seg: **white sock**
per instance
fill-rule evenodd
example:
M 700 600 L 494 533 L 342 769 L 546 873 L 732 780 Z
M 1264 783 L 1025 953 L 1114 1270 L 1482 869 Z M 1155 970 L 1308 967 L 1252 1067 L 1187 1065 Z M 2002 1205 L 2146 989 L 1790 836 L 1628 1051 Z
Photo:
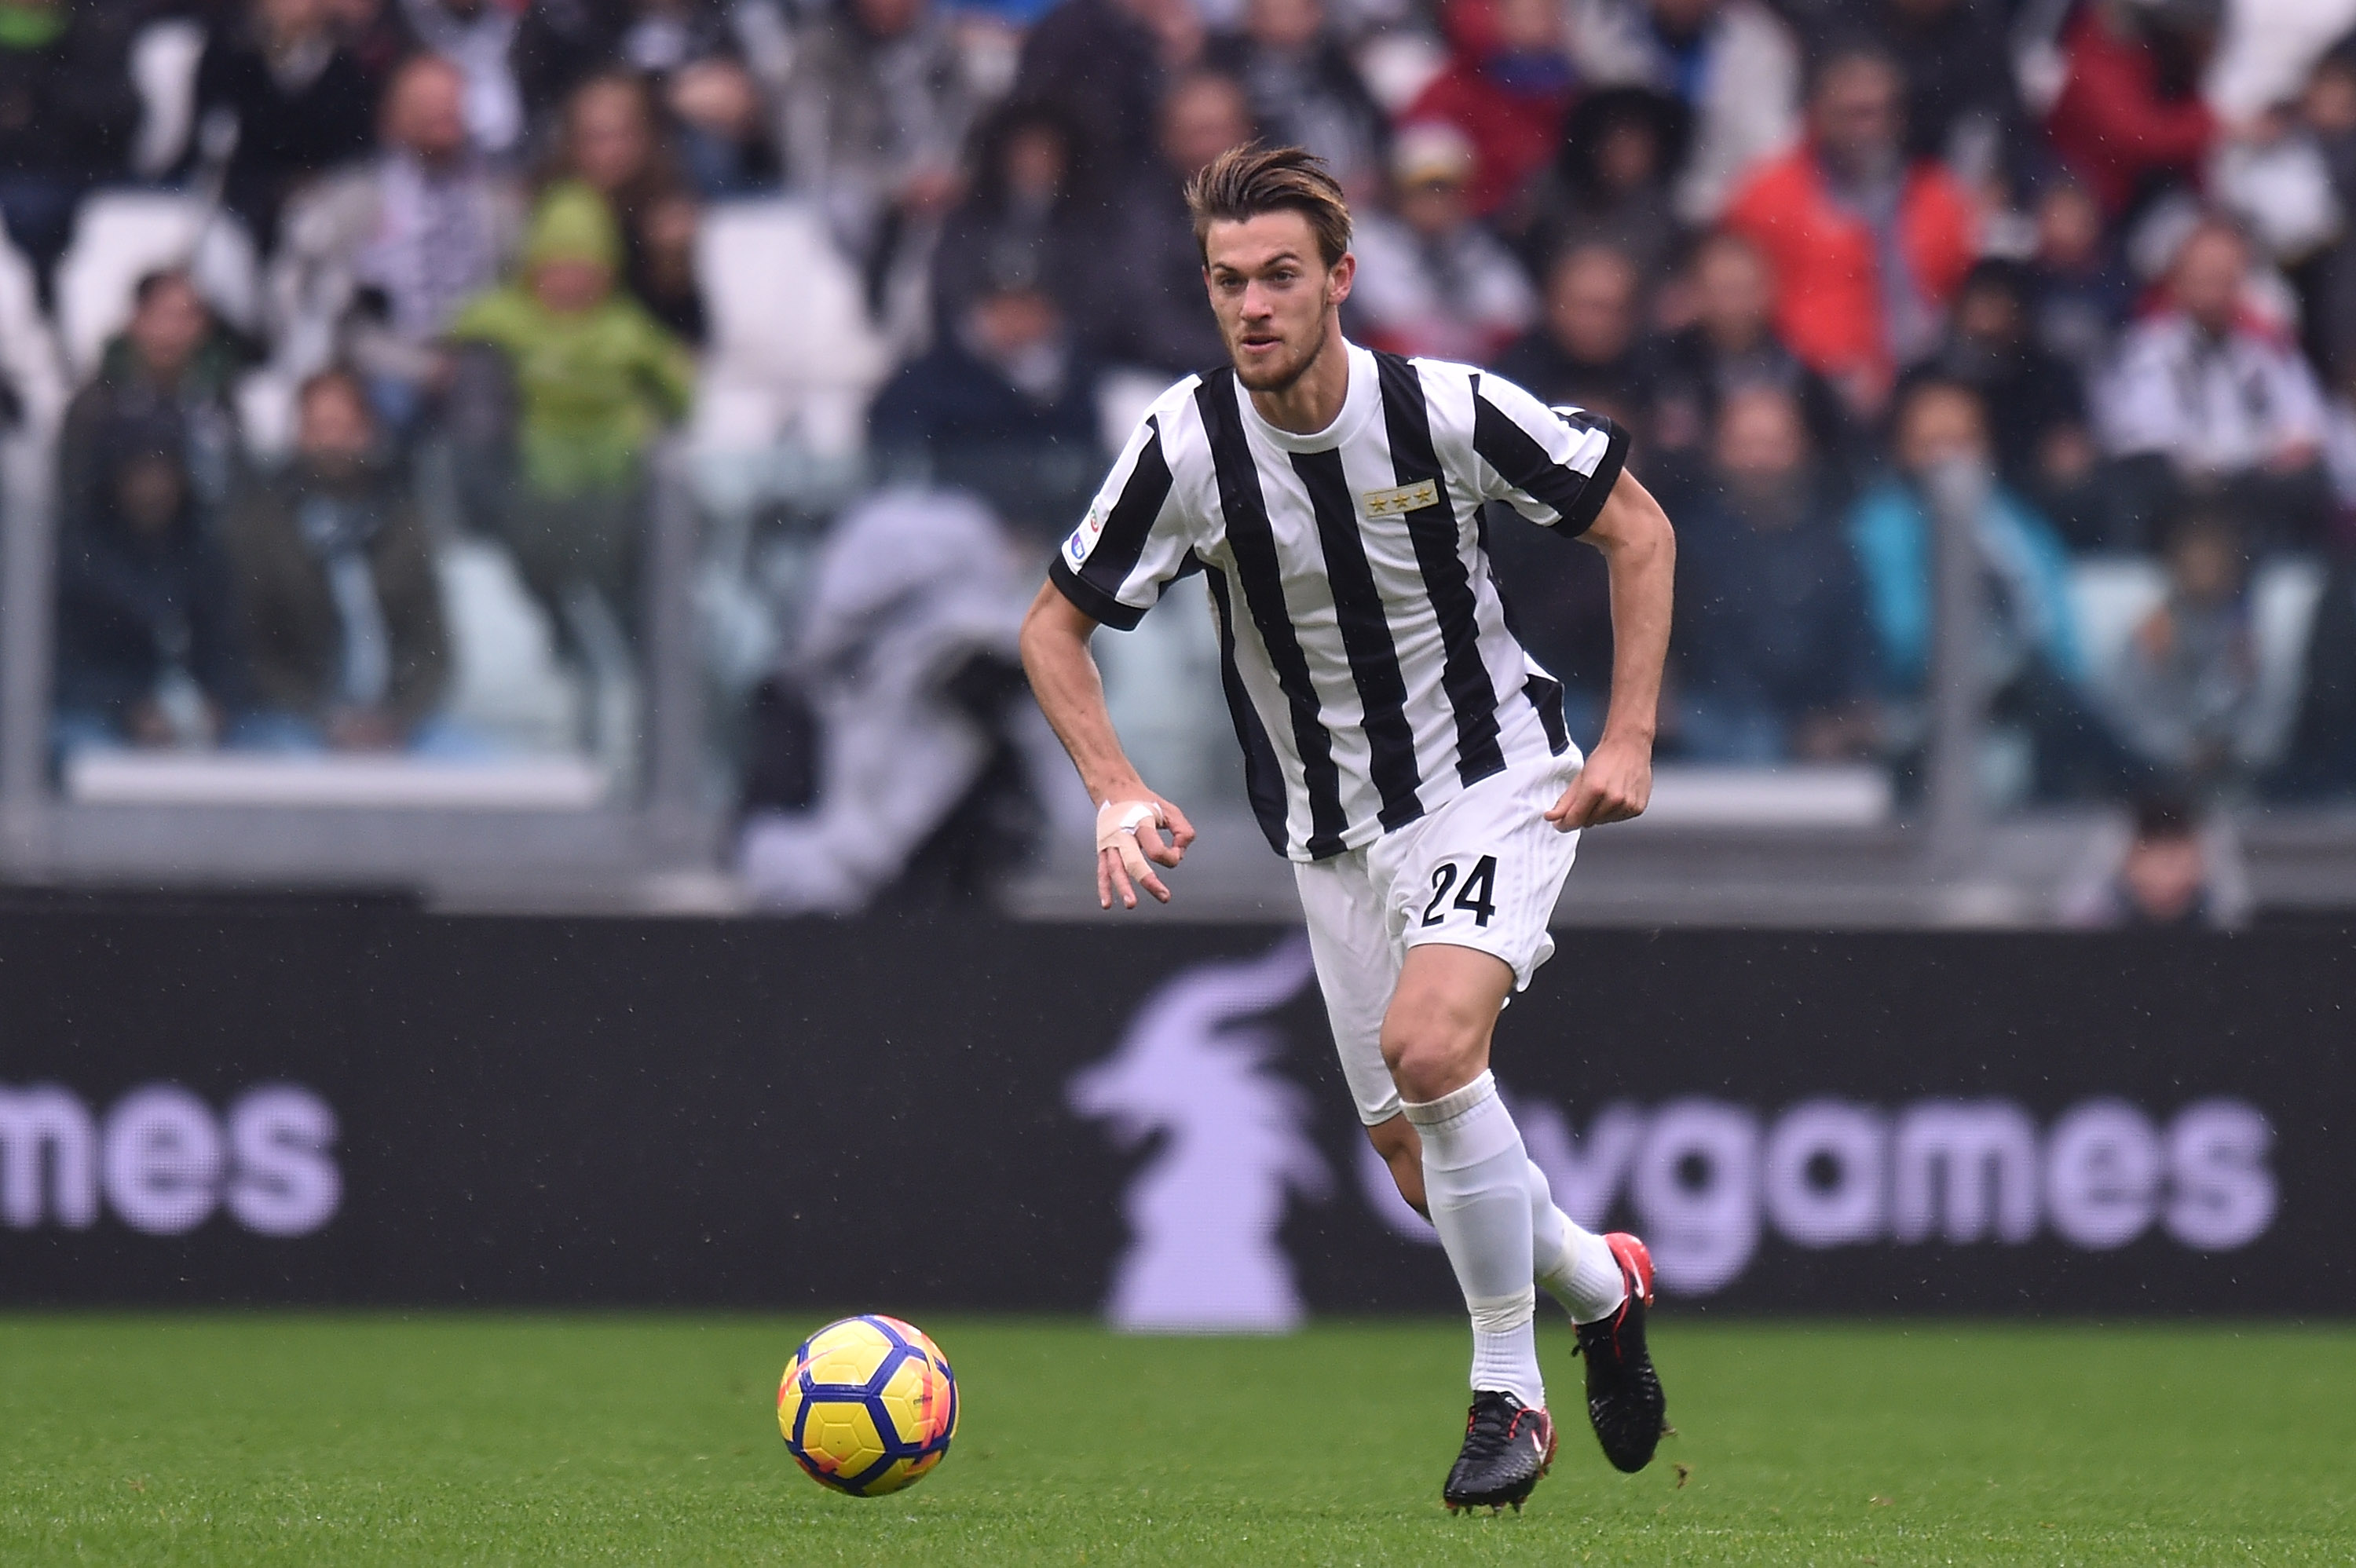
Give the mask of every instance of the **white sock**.
M 1544 1405 L 1544 1386 L 1536 1351 L 1534 1246 L 1526 1150 L 1488 1072 L 1433 1103 L 1407 1103 L 1404 1112 L 1420 1133 L 1427 1202 L 1436 1229 L 1465 1296 L 1473 1333 L 1472 1388 L 1511 1392 L 1528 1407 Z
M 1533 1161 L 1528 1164 L 1527 1179 L 1534 1235 L 1534 1272 L 1537 1282 L 1561 1304 L 1576 1324 L 1595 1321 L 1616 1312 L 1625 1296 L 1624 1280 L 1618 1264 L 1602 1238 L 1580 1227 L 1552 1202 L 1547 1177 Z

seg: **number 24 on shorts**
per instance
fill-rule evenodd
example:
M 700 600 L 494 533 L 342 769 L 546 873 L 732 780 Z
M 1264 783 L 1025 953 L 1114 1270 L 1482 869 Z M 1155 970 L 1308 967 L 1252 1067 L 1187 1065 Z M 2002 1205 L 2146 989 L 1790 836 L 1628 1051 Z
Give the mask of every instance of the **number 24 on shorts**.
M 1471 912 L 1477 926 L 1486 928 L 1494 914 L 1494 888 L 1496 866 L 1495 856 L 1482 856 L 1468 873 L 1462 873 L 1456 862 L 1444 862 L 1434 868 L 1431 880 L 1434 891 L 1420 918 L 1421 927 L 1440 926 L 1454 911 Z M 1447 902 L 1452 890 L 1455 895 L 1452 902 Z

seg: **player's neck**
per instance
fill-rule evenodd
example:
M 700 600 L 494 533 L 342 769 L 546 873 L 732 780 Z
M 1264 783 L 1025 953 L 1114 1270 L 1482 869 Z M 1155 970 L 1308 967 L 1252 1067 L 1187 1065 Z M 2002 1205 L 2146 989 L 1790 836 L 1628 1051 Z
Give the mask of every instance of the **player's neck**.
M 1349 346 L 1335 324 L 1329 324 L 1320 352 L 1290 384 L 1277 391 L 1252 391 L 1250 395 L 1254 410 L 1270 425 L 1291 435 L 1313 435 L 1329 428 L 1342 413 L 1350 388 Z

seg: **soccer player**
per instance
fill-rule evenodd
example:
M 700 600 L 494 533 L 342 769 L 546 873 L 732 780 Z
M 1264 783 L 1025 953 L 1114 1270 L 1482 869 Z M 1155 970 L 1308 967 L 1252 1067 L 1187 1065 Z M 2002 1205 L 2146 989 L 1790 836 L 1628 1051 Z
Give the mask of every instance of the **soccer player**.
M 1488 1070 L 1498 1013 L 1554 950 L 1547 927 L 1584 827 L 1637 816 L 1650 797 L 1652 738 L 1671 612 L 1674 536 L 1661 507 L 1623 467 L 1627 437 L 1606 418 L 1544 405 L 1515 385 L 1462 365 L 1381 355 L 1344 341 L 1337 314 L 1355 276 L 1346 203 L 1323 163 L 1301 149 L 1253 147 L 1224 154 L 1187 190 L 1211 304 L 1232 364 L 1179 382 L 1154 403 L 1030 608 L 1021 644 L 1033 688 L 1097 803 L 1099 903 L 1171 897 L 1155 867 L 1176 867 L 1195 834 L 1182 812 L 1140 779 L 1114 732 L 1088 641 L 1098 624 L 1130 629 L 1177 576 L 1205 574 L 1251 805 L 1272 847 L 1293 860 L 1321 987 L 1358 1113 L 1406 1198 L 1431 1219 L 1467 1301 L 1472 1326 L 1472 1408 L 1462 1448 L 1442 1488 L 1449 1508 L 1519 1506 L 1549 1466 L 1557 1444 L 1535 1346 L 1536 1286 L 1555 1295 L 1576 1322 L 1592 1425 L 1611 1463 L 1631 1472 L 1651 1461 L 1665 1405 L 1644 1342 L 1652 1261 L 1635 1236 L 1586 1232 L 1557 1208 Z M 1489 499 L 1601 549 L 1609 565 L 1615 652 L 1608 721 L 1585 758 L 1567 736 L 1558 688 L 1509 632 L 1477 520 Z

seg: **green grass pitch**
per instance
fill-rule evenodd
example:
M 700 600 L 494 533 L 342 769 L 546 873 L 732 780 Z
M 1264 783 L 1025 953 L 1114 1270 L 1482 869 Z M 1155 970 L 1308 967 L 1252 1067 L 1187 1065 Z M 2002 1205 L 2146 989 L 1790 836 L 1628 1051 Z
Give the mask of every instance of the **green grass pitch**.
M 960 1373 L 965 1421 L 945 1465 L 913 1490 L 874 1501 L 827 1495 L 791 1467 L 774 1426 L 775 1379 L 808 1323 L 744 1317 L 0 1316 L 0 1563 L 2356 1563 L 2356 1328 L 1716 1324 L 1662 1317 L 1654 1336 L 1679 1433 L 1641 1477 L 1610 1472 L 1583 1425 L 1568 1329 L 1549 1328 L 1545 1350 L 1565 1429 L 1561 1458 L 1524 1514 L 1451 1520 L 1436 1497 L 1461 1429 L 1463 1329 L 1443 1321 L 1326 1324 L 1288 1339 L 1127 1339 L 1076 1323 L 944 1317 L 926 1321 Z

